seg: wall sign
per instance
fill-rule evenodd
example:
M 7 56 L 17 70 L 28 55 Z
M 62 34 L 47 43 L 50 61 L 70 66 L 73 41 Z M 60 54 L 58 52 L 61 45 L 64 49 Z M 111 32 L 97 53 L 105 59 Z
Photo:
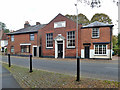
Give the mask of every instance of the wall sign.
M 55 22 L 54 24 L 54 28 L 57 28 L 66 27 L 66 21 L 61 21 L 59 22 Z

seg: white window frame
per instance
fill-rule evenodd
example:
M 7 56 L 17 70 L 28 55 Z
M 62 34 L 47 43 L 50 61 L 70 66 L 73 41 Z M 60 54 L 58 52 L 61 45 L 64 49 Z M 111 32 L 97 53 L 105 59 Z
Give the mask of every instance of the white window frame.
M 14 42 L 14 35 L 11 35 L 11 41 Z
M 33 40 L 31 40 L 31 37 L 33 37 L 33 35 L 35 40 L 35 36 L 34 34 L 30 34 L 30 42 L 31 41 L 35 41 Z
M 99 38 L 100 36 L 100 35 L 99 32 L 100 34 L 99 28 L 92 28 L 92 38 Z M 93 30 L 96 29 L 98 30 L 98 36 L 93 36 Z
M 100 55 L 98 56 L 103 55 L 107 55 L 107 49 L 108 45 L 106 45 L 106 50 L 106 54 L 103 54 L 103 45 L 104 45 L 106 44 L 95 44 L 94 47 L 94 55 Z M 98 45 L 98 54 L 95 54 L 95 45 Z M 102 54 L 99 54 L 99 45 L 102 45 Z
M 46 33 L 46 48 L 53 48 L 53 46 L 51 47 L 47 47 L 47 34 L 52 34 L 53 35 L 53 33 Z M 53 37 L 54 36 L 52 36 L 52 37 Z
M 68 46 L 68 34 L 69 32 L 75 32 L 75 31 L 69 31 L 67 32 L 67 48 L 75 48 L 75 46 Z M 74 40 L 76 39 L 74 38 Z M 75 42 L 77 42 L 75 41 Z M 75 44 L 76 44 L 76 43 Z
M 12 53 L 14 53 L 14 46 L 12 46 L 11 45 L 10 51 L 11 49 L 11 53 Z M 12 47 L 13 47 L 13 52 L 12 51 Z

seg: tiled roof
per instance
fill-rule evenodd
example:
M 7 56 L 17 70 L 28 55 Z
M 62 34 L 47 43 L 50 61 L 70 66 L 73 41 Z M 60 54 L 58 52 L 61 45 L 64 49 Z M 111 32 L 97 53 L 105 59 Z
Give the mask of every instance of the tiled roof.
M 45 24 L 40 24 L 40 25 L 28 26 L 30 27 L 23 28 L 11 33 L 8 33 L 8 35 L 13 34 L 19 34 L 32 32 L 37 32 L 37 31 L 45 26 Z
M 82 28 L 83 28 L 96 27 L 100 27 L 98 26 L 102 27 L 109 26 L 107 27 L 115 26 L 111 24 L 108 24 L 97 21 L 94 22 L 89 24 L 90 25 L 82 26 Z

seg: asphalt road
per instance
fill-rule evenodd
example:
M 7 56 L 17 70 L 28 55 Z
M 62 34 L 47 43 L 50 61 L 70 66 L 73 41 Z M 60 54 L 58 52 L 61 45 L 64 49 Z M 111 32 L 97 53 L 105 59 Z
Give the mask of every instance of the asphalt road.
M 111 80 L 118 81 L 118 62 L 117 60 L 111 61 L 87 61 L 89 60 L 85 61 L 83 60 L 82 62 L 81 60 L 80 68 L 81 76 L 84 77 L 94 78 L 107 80 Z M 40 59 L 34 58 L 33 61 L 33 68 L 45 70 L 55 72 L 67 74 L 74 75 L 76 75 L 76 69 L 77 65 L 76 61 L 70 61 L 64 60 L 66 61 L 60 60 L 50 60 Z M 23 66 L 25 67 L 29 67 L 29 58 L 13 57 L 11 57 L 11 63 L 17 65 Z M 4 62 L 8 62 L 7 57 L 8 56 L 2 56 L 2 61 Z

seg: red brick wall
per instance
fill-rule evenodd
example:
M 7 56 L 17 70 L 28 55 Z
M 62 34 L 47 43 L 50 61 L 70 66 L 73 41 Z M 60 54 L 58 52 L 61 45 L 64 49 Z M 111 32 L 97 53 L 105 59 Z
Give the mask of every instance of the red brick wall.
M 55 56 L 55 41 L 53 40 L 53 49 L 46 49 L 46 33 L 53 33 L 53 39 L 58 36 L 58 34 L 60 34 L 65 37 L 65 56 L 74 56 L 75 58 L 76 54 L 76 48 L 73 49 L 68 49 L 67 46 L 67 32 L 70 31 L 75 31 L 75 35 L 76 33 L 75 38 L 77 39 L 76 27 L 76 23 L 73 21 L 69 19 L 64 16 L 63 16 L 60 14 L 56 17 L 42 29 L 40 30 L 39 31 L 38 35 L 41 35 L 42 39 L 41 38 L 42 46 L 42 55 L 45 56 Z M 66 21 L 66 27 L 58 28 L 54 28 L 54 22 L 60 22 L 61 21 Z M 80 36 L 79 38 L 79 57 L 80 55 Z M 79 30 L 79 35 L 80 33 L 80 29 Z M 75 42 L 77 41 L 76 39 Z M 80 26 L 78 27 L 80 28 Z M 38 40 L 40 41 L 40 39 Z M 40 42 L 38 43 L 40 44 Z M 76 47 L 76 43 L 75 46 Z
M 83 43 L 91 43 L 90 49 L 94 49 L 93 41 L 94 42 L 110 42 L 110 27 L 100 27 L 99 29 L 99 33 L 100 37 L 96 39 L 92 38 L 92 28 L 89 28 L 81 29 L 81 49 L 84 49 L 84 47 Z M 110 45 L 108 45 L 108 50 L 110 47 Z
M 35 35 L 34 40 L 35 41 L 30 41 L 30 34 L 24 34 L 14 35 L 14 42 L 11 42 L 11 37 L 9 34 L 8 47 L 8 53 L 12 52 L 11 51 L 11 46 L 14 46 L 14 54 L 20 54 L 21 53 L 21 49 L 20 44 L 23 43 L 31 43 L 30 49 L 31 47 L 30 52 L 31 54 L 32 52 L 32 45 L 37 45 L 37 33 L 34 33 L 34 37 Z M 30 54 L 28 53 L 26 53 L 26 54 Z M 24 54 L 25 54 L 25 53 L 24 53 Z

